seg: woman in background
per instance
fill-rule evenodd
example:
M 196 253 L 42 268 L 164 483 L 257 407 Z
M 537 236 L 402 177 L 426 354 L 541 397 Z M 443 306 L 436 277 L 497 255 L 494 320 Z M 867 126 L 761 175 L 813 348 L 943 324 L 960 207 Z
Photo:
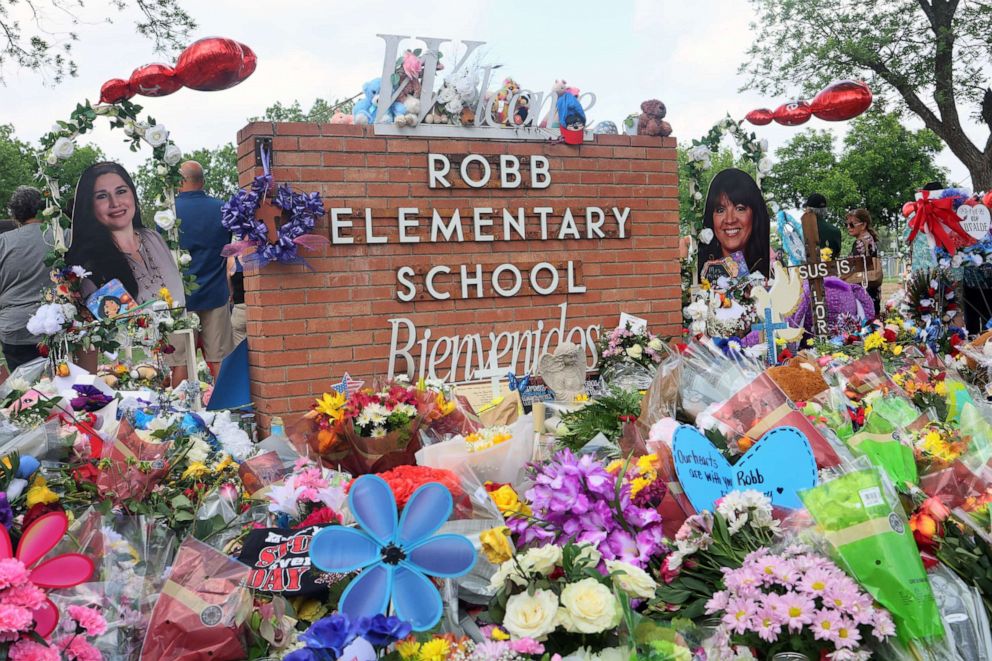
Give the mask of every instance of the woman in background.
M 863 274 L 859 273 L 850 274 L 844 278 L 845 282 L 856 284 L 867 280 L 866 289 L 875 306 L 875 314 L 880 318 L 882 311 L 880 297 L 880 292 L 883 279 L 883 273 L 881 267 L 881 261 L 878 254 L 878 237 L 871 225 L 871 214 L 865 209 L 859 208 L 851 211 L 847 214 L 846 221 L 847 232 L 855 239 L 850 257 L 865 257 L 867 273 Z

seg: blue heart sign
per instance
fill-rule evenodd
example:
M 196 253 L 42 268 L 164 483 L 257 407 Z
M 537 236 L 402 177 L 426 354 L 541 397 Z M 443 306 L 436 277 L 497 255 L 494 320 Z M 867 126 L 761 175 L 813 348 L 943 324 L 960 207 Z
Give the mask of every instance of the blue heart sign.
M 673 457 L 676 474 L 689 501 L 697 511 L 715 511 L 715 502 L 731 491 L 755 490 L 762 492 L 771 499 L 773 505 L 791 509 L 803 507 L 797 492 L 817 486 L 817 471 L 815 461 L 808 439 L 795 427 L 779 427 L 768 432 L 732 466 L 715 446 L 695 427 L 683 425 L 676 430 L 673 441 Z

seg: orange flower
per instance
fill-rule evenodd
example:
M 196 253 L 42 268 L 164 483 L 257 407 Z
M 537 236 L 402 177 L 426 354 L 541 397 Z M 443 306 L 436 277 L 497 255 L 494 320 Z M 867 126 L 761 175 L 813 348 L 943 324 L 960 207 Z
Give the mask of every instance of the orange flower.
M 746 452 L 754 445 L 754 441 L 747 436 L 743 436 L 738 442 L 738 447 L 742 452 Z

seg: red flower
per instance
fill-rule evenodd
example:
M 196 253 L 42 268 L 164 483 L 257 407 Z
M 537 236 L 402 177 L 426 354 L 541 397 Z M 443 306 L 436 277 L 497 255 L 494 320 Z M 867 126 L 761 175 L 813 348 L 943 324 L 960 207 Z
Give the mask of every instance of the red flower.
M 298 529 L 320 524 L 337 524 L 341 522 L 341 517 L 329 507 L 322 507 L 315 510 L 310 514 L 298 525 L 293 528 Z
M 48 346 L 44 344 L 38 344 L 38 351 L 41 357 L 48 358 L 50 350 Z
M 64 509 L 59 502 L 49 504 L 39 503 L 27 510 L 23 517 L 22 529 L 27 528 L 31 522 L 46 514 L 53 512 L 62 512 Z
M 894 342 L 897 338 L 896 332 L 891 329 L 886 329 L 883 334 L 883 338 L 888 342 Z
M 137 325 L 141 328 L 146 328 L 148 325 L 148 320 L 147 318 L 142 316 L 143 317 L 138 317 L 136 320 Z
M 451 471 L 423 466 L 415 466 L 403 465 L 378 475 L 388 483 L 394 495 L 398 508 L 404 507 L 415 490 L 424 484 L 430 482 L 439 482 L 451 492 L 453 498 L 457 500 L 462 494 L 458 477 Z
M 100 474 L 100 472 L 93 463 L 86 463 L 72 470 L 72 472 L 74 481 L 78 484 L 89 483 L 96 483 L 96 482 Z
M 670 556 L 666 556 L 663 560 L 660 571 L 662 579 L 666 584 L 670 584 L 678 577 L 680 572 L 678 569 L 673 570 L 669 568 L 669 564 Z
M 166 355 L 171 354 L 175 352 L 175 350 L 174 346 L 166 344 L 162 349 L 163 353 L 168 354 Z

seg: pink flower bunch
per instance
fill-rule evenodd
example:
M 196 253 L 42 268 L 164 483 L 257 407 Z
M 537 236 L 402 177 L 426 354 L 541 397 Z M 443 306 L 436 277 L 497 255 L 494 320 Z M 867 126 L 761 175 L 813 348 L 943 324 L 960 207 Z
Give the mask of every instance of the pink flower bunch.
M 748 555 L 739 569 L 723 569 L 725 590 L 715 593 L 706 605 L 707 615 L 720 614 L 721 619 L 713 640 L 721 653 L 730 654 L 732 646 L 744 645 L 765 652 L 788 639 L 794 645 L 797 641 L 805 652 L 818 659 L 823 652 L 833 661 L 868 659 L 871 653 L 862 647 L 873 640 L 879 642 L 894 634 L 895 628 L 889 612 L 874 605 L 873 601 L 853 580 L 831 561 L 800 547 L 790 547 L 780 554 L 773 554 L 765 547 Z
M 62 624 L 64 633 L 50 645 L 44 644 L 28 638 L 21 638 L 9 649 L 9 658 L 13 661 L 60 661 L 64 658 L 73 661 L 102 661 L 102 654 L 87 638 L 103 635 L 107 630 L 107 622 L 98 609 L 84 606 L 68 606 L 69 619 Z
M 0 559 L 0 641 L 10 642 L 16 640 L 31 630 L 34 624 L 34 612 L 46 603 L 47 595 L 30 580 L 30 572 L 19 559 L 13 558 Z
M 287 477 L 283 483 L 272 487 L 268 495 L 270 511 L 277 514 L 286 514 L 295 519 L 303 519 L 317 509 L 328 508 L 334 513 L 341 512 L 347 496 L 343 484 L 333 484 L 325 475 L 323 469 L 308 459 L 302 457 L 295 462 L 293 474 Z
M 461 661 L 524 661 L 533 657 L 543 655 L 546 647 L 541 643 L 530 638 L 521 638 L 512 640 L 488 640 L 472 645 L 470 649 L 456 657 Z

